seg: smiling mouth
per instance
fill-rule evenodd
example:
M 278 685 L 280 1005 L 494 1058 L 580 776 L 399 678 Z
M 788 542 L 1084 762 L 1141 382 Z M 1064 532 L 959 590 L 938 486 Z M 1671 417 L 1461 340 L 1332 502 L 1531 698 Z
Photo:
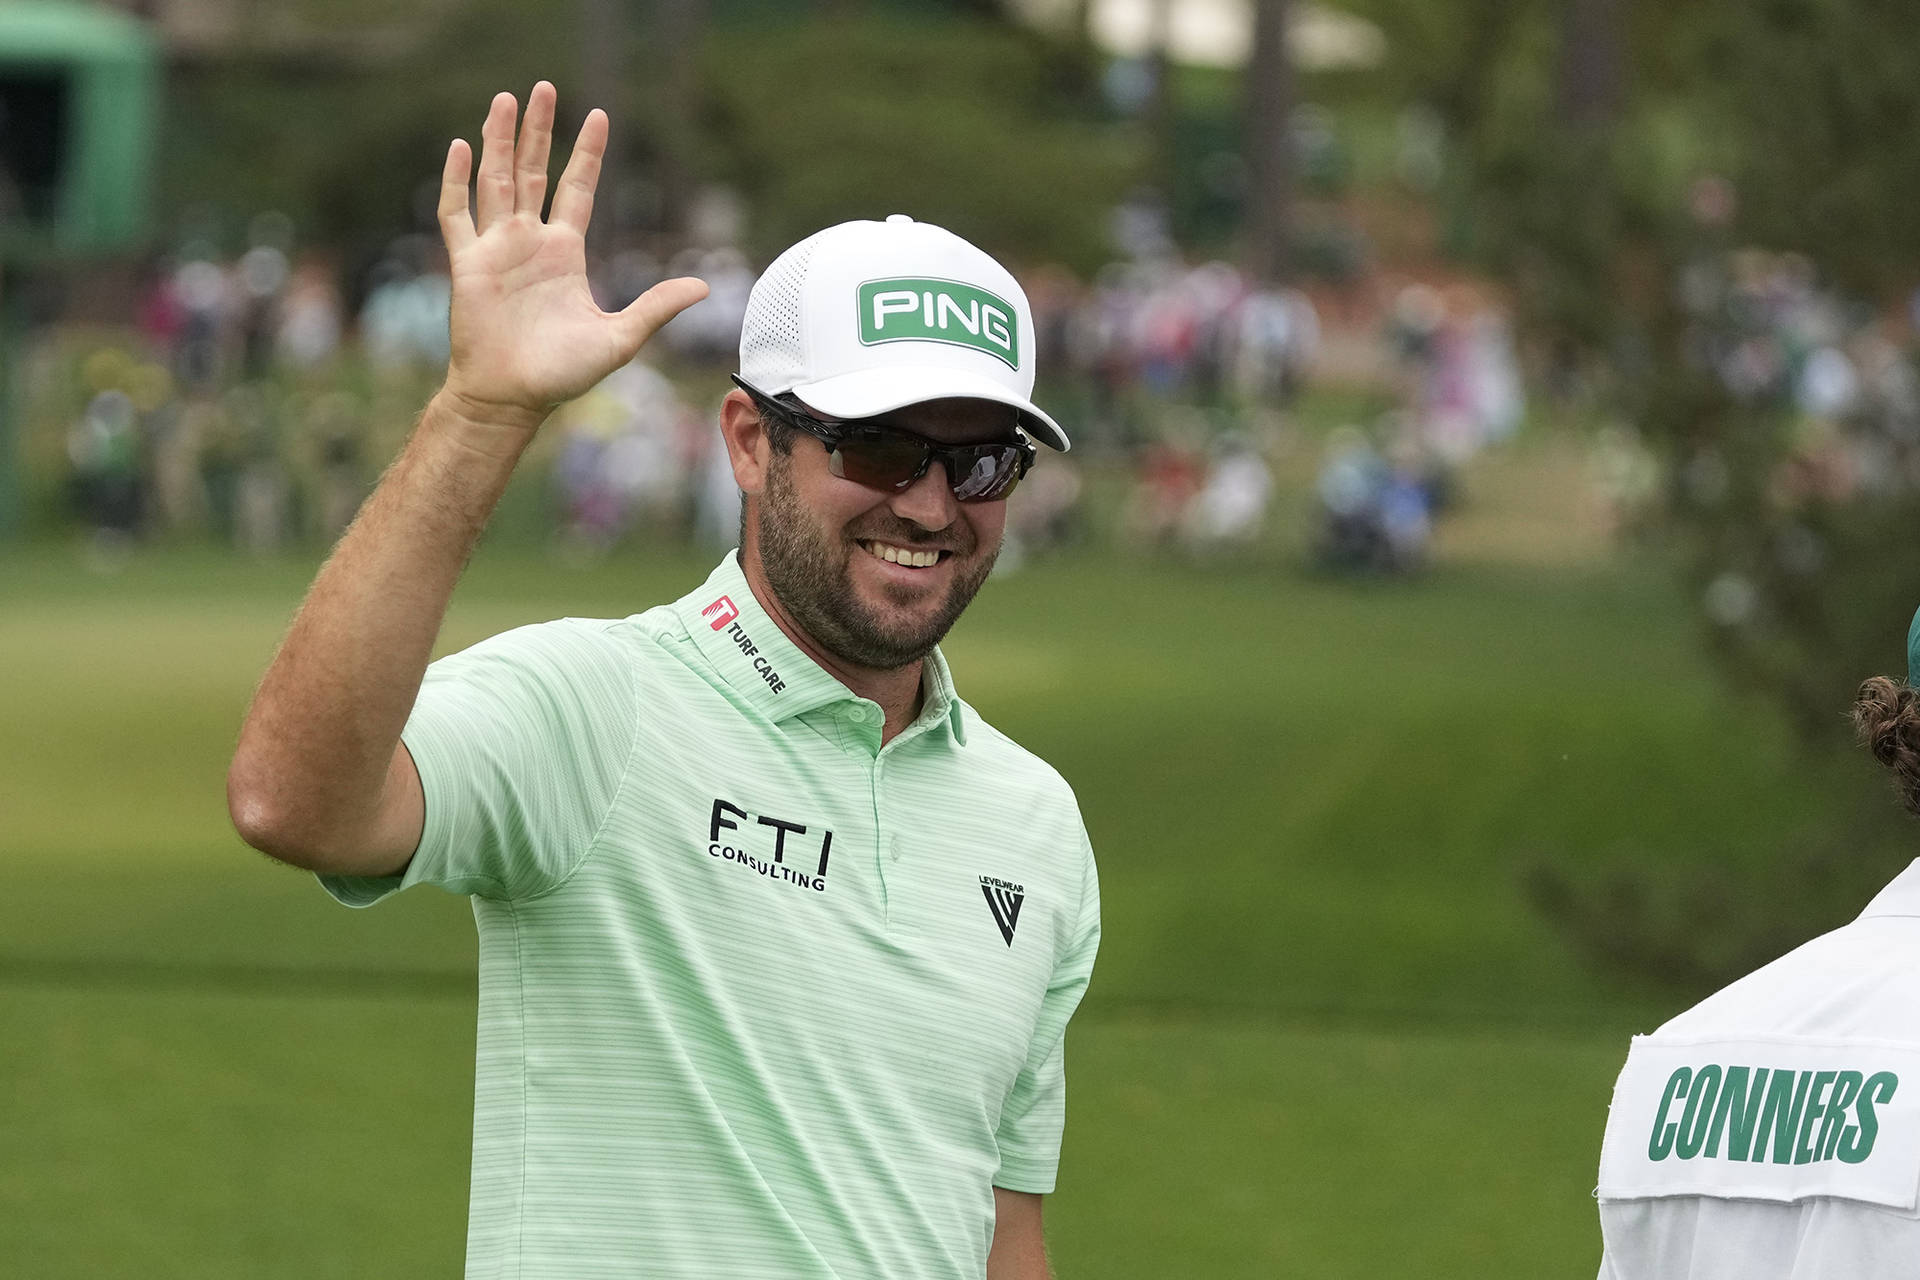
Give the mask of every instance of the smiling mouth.
M 860 540 L 859 544 L 864 551 L 878 559 L 909 568 L 926 568 L 937 564 L 952 553 L 943 550 L 927 549 L 918 550 L 872 540 Z

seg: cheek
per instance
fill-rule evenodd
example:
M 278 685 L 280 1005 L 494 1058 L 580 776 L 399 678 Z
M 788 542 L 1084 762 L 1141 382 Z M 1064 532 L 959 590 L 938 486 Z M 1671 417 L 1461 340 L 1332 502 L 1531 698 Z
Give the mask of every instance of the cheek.
M 991 553 L 999 547 L 1003 536 L 1006 522 L 1006 502 L 1001 501 L 984 504 L 961 504 L 959 508 L 963 519 L 967 520 L 975 536 L 979 553 Z

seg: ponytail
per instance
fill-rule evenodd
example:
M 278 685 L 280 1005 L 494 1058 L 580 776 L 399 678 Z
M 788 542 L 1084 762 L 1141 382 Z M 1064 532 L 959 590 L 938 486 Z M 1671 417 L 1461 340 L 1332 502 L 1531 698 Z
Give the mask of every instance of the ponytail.
M 1920 817 L 1920 694 L 1904 683 L 1878 676 L 1866 680 L 1858 691 L 1851 715 L 1858 739 L 1892 775 L 1896 792 L 1908 810 Z

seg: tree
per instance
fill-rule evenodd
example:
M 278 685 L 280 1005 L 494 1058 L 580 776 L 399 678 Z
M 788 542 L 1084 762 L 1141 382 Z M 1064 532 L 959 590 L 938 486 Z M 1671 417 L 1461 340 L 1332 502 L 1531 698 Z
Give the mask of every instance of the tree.
M 1291 113 L 1293 105 L 1293 71 L 1286 38 L 1290 0 L 1256 0 L 1252 48 L 1246 73 L 1248 174 L 1245 261 L 1249 275 L 1265 284 L 1285 279 L 1290 267 L 1294 165 Z

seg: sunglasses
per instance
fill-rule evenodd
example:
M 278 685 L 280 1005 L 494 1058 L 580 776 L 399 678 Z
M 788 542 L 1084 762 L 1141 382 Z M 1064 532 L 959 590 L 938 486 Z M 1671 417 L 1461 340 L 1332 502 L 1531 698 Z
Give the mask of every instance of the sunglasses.
M 791 402 L 766 396 L 734 374 L 732 381 L 748 394 L 762 414 L 821 441 L 827 447 L 830 474 L 879 491 L 903 491 L 925 476 L 934 462 L 942 463 L 953 497 L 960 503 L 990 502 L 1006 498 L 1035 462 L 1036 449 L 1024 439 L 960 445 L 942 444 L 896 426 L 874 420 L 826 421 Z

